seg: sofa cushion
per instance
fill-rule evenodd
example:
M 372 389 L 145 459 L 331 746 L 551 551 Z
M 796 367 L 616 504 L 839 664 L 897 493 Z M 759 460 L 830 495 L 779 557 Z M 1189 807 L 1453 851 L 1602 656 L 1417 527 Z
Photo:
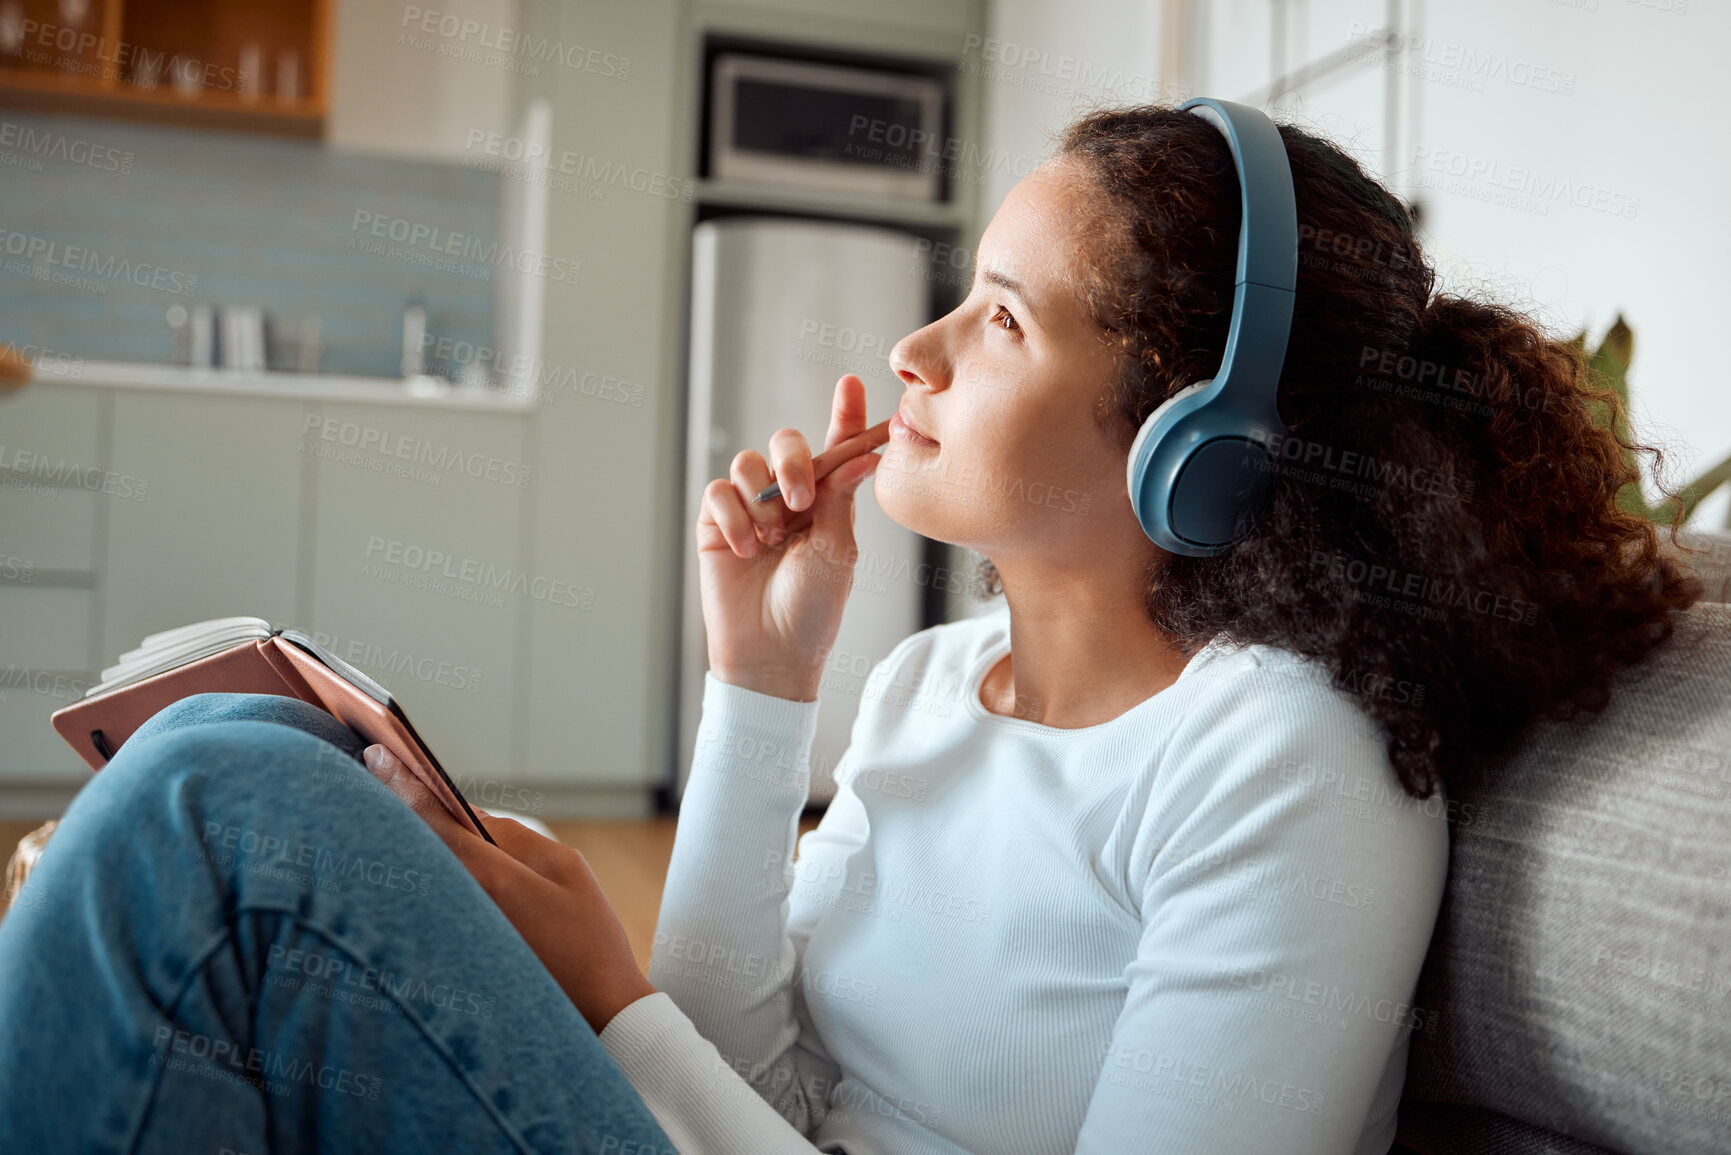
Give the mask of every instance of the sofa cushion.
M 1401 1131 L 1421 1144 L 1419 1149 L 1398 1143 L 1388 1155 L 1582 1155 L 1616 1155 L 1610 1149 L 1578 1139 L 1480 1107 L 1407 1100 L 1401 1105 Z
M 1436 1015 L 1413 1039 L 1400 1125 L 1401 1142 L 1422 1155 L 1471 1151 L 1577 1153 L 1602 1148 L 1631 1155 L 1719 1155 L 1731 1149 L 1731 785 L 1731 606 L 1702 602 L 1680 616 L 1673 640 L 1620 676 L 1605 712 L 1533 726 L 1517 748 L 1488 769 L 1479 788 L 1463 793 L 1452 838 L 1449 882 L 1416 1003 Z

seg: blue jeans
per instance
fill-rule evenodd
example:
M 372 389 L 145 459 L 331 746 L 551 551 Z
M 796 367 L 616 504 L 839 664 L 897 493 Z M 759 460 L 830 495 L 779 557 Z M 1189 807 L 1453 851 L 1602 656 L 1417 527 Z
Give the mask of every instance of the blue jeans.
M 673 1147 L 584 1019 L 503 914 L 432 831 L 357 761 L 363 742 L 334 718 L 296 699 L 206 693 L 182 700 L 153 717 L 75 798 L 10 914 L 0 921 L 0 1147 L 19 1152 L 143 1152 L 262 1155 L 266 1151 L 418 1152 L 581 1152 L 596 1155 L 673 1155 Z

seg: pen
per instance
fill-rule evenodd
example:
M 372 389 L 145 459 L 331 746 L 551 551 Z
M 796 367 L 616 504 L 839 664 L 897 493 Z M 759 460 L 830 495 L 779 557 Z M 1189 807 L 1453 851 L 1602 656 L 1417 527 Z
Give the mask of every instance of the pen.
M 890 419 L 882 422 L 848 438 L 812 458 L 815 484 L 845 462 L 888 443 Z M 754 498 L 754 502 L 764 502 L 781 495 L 779 483 L 773 482 Z

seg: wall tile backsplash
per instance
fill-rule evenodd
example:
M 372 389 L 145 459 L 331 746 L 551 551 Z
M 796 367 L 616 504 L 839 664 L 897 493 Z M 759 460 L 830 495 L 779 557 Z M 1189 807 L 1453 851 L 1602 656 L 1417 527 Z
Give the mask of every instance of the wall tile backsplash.
M 484 257 L 498 240 L 498 177 L 447 165 L 334 154 L 315 142 L 0 110 L 0 339 L 88 359 L 169 363 L 173 358 L 170 305 L 260 305 L 273 332 L 295 335 L 305 317 L 316 316 L 322 329 L 322 372 L 394 377 L 400 373 L 404 308 L 414 297 L 424 301 L 429 334 L 485 344 L 493 342 L 493 283 L 503 272 Z

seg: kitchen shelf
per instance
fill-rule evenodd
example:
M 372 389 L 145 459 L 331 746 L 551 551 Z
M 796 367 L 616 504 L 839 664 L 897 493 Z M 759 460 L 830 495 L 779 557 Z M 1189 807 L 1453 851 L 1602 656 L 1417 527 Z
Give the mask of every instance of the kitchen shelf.
M 88 12 L 76 27 L 64 23 L 54 0 L 25 0 L 16 42 L 6 43 L 7 30 L 0 27 L 0 105 L 52 113 L 68 113 L 311 138 L 322 136 L 328 98 L 328 44 L 331 0 L 255 0 L 246 4 L 217 0 L 89 0 Z M 298 59 L 297 95 L 285 100 L 276 91 L 279 51 L 293 51 Z M 240 91 L 241 55 L 247 45 L 257 49 L 260 92 Z M 168 69 L 203 78 L 197 87 L 183 92 Z

